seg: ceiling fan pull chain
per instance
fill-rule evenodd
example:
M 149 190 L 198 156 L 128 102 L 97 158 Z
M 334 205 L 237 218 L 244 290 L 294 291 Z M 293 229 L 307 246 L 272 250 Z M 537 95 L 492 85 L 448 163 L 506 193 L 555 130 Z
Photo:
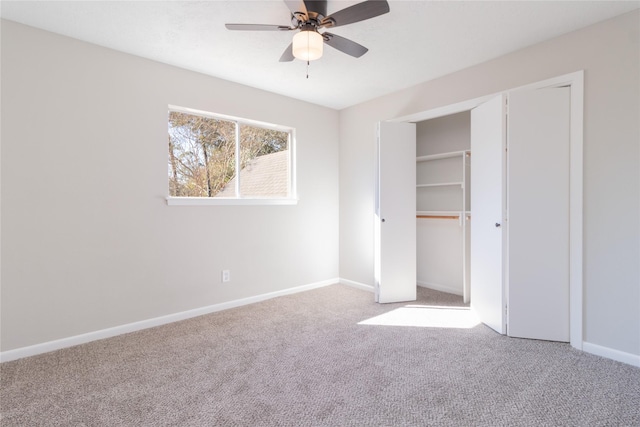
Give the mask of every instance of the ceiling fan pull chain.
M 307 60 L 307 66 L 306 77 L 308 80 L 309 76 L 309 68 L 310 62 L 311 61 Z

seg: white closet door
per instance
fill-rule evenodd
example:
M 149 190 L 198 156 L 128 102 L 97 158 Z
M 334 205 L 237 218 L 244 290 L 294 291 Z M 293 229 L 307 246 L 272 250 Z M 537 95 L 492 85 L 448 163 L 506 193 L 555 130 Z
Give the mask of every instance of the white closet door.
M 377 178 L 375 232 L 376 239 L 375 258 L 376 301 L 382 303 L 416 300 L 416 179 L 416 126 L 412 123 L 396 123 L 380 122 L 377 152 Z
M 504 174 L 505 164 L 504 159 L 505 137 L 505 101 L 503 96 L 499 96 L 471 110 L 471 150 L 473 162 L 471 169 L 471 234 L 470 249 L 471 307 L 482 322 L 502 334 L 506 333 L 505 322 L 503 279 L 503 262 Z
M 508 232 L 509 246 L 508 269 L 508 336 L 569 342 L 569 172 L 570 88 L 554 88 L 541 90 L 514 92 L 509 95 L 508 156 Z

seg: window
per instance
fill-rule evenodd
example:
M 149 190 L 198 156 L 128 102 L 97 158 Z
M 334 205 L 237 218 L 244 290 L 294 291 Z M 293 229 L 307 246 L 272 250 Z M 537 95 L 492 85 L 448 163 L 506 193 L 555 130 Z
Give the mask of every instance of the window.
M 168 170 L 169 204 L 286 204 L 295 203 L 294 158 L 294 130 L 290 128 L 177 107 L 170 107 L 168 117 Z

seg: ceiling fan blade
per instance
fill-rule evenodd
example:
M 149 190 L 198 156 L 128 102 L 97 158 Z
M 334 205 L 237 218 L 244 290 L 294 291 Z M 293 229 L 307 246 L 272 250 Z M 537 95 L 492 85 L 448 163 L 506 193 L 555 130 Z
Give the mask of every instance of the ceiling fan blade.
M 327 0 L 304 0 L 305 5 L 307 10 L 313 19 L 319 15 L 323 18 L 327 15 Z
M 390 12 L 389 3 L 385 0 L 368 0 L 341 10 L 323 19 L 320 23 L 320 27 L 333 27 L 350 24 L 372 18 Z
M 310 18 L 319 20 L 325 17 L 327 13 L 327 0 L 284 0 L 292 15 L 296 17 L 301 17 L 298 15 L 304 15 L 303 20 L 305 21 Z M 319 18 L 318 15 L 322 15 Z
M 275 25 L 263 24 L 225 24 L 225 27 L 230 30 L 251 31 L 288 31 L 294 29 L 288 26 Z
M 367 48 L 355 42 L 340 36 L 331 33 L 325 32 L 323 35 L 326 44 L 342 52 L 354 57 L 358 58 L 365 54 L 368 50 Z
M 283 53 L 279 60 L 279 62 L 289 62 L 294 60 L 293 52 L 292 51 L 292 47 L 293 43 L 291 43 L 286 49 Z
M 289 9 L 292 15 L 295 16 L 298 14 L 302 14 L 306 16 L 307 16 L 307 9 L 304 1 L 302 0 L 284 0 L 285 3 Z

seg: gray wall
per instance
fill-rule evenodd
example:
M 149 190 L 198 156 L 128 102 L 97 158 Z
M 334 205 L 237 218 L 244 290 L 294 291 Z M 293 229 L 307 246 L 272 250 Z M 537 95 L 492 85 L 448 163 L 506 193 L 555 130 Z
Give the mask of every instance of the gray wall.
M 618 17 L 417 86 L 340 111 L 340 277 L 369 285 L 374 283 L 373 268 L 374 138 L 375 122 L 429 110 L 580 70 L 585 69 L 584 149 L 584 337 L 586 342 L 640 356 L 640 177 L 638 164 L 640 159 L 640 36 L 639 32 L 640 12 L 636 11 Z
M 1 293 L 2 352 L 13 349 L 232 300 L 338 278 L 338 112 L 88 44 L 7 21 L 2 21 L 2 206 L 2 284 Z M 220 206 L 198 207 L 167 206 L 167 104 L 176 105 L 289 126 L 297 128 L 298 206 Z M 220 270 L 230 268 L 233 282 L 220 284 Z M 317 132 L 317 123 L 323 123 L 323 132 Z

